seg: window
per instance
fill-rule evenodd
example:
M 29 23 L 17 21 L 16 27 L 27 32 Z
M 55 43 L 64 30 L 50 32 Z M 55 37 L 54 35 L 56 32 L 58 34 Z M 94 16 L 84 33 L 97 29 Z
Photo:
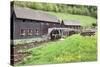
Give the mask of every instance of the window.
M 20 29 L 20 35 L 25 36 L 26 32 L 25 34 L 25 29 Z
M 28 29 L 28 35 L 32 35 L 32 29 Z
M 49 23 L 46 23 L 46 25 L 49 25 Z
M 40 30 L 36 29 L 36 35 L 39 35 L 39 31 Z

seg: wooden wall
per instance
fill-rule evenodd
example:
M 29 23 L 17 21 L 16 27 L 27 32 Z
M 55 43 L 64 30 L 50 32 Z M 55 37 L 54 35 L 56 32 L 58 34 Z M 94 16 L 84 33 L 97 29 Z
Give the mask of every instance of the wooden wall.
M 33 20 L 21 19 L 16 18 L 18 19 L 14 18 L 13 21 L 13 29 L 14 27 L 13 32 L 13 39 L 24 39 L 29 38 L 40 37 L 44 35 L 47 35 L 48 33 L 48 28 L 56 27 L 60 27 L 60 24 L 59 23 L 49 22 L 35 21 Z M 29 36 L 29 29 L 30 31 L 31 34 Z M 23 33 L 23 31 L 24 31 L 24 32 Z

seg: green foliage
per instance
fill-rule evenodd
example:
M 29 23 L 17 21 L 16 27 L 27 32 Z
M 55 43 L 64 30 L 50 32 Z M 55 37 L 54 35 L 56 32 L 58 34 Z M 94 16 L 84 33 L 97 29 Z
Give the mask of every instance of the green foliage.
M 92 26 L 95 27 L 97 26 L 97 23 L 92 23 Z
M 58 63 L 62 63 L 73 62 L 88 61 L 93 61 L 97 60 L 97 47 L 96 36 L 89 36 L 91 37 L 87 36 L 85 37 L 79 35 L 79 34 L 77 35 L 73 35 L 69 37 L 67 37 L 63 40 L 54 41 L 54 42 L 45 43 L 42 45 L 38 47 L 30 49 L 27 51 L 31 52 L 30 56 L 24 58 L 20 64 L 17 65 L 19 65 L 24 64 L 22 65 L 27 64 L 45 64 Z
M 74 5 L 64 4 L 60 4 L 48 3 L 34 2 L 20 1 L 14 1 L 16 7 L 17 6 L 26 7 L 39 10 L 51 11 L 56 12 L 60 12 L 73 14 L 84 15 L 93 17 L 97 18 L 97 7 L 96 6 L 92 6 L 78 5 Z

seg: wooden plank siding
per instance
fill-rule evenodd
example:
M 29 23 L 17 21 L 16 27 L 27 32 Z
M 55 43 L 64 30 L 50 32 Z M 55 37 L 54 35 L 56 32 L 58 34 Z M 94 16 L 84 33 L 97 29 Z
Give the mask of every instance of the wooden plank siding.
M 14 31 L 13 36 L 14 34 L 14 39 L 22 39 L 29 38 L 38 37 L 43 35 L 47 35 L 48 33 L 48 28 L 59 27 L 61 26 L 57 23 L 44 22 L 38 21 L 33 21 L 35 20 L 31 21 L 33 20 L 19 19 L 15 19 L 14 22 L 14 28 L 13 33 Z M 21 30 L 25 30 L 25 35 L 21 35 Z M 32 35 L 28 35 L 28 30 L 32 30 Z

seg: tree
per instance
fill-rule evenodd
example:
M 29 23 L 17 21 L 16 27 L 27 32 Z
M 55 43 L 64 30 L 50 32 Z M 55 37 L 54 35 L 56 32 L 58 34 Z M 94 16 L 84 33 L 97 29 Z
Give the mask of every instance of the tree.
M 33 9 L 43 10 L 47 11 L 60 12 L 68 13 L 73 14 L 84 15 L 93 17 L 97 18 L 97 7 L 95 6 L 89 6 L 79 5 L 75 5 L 61 4 L 48 3 L 34 2 L 20 1 L 14 1 L 14 2 L 16 6 L 27 7 Z

